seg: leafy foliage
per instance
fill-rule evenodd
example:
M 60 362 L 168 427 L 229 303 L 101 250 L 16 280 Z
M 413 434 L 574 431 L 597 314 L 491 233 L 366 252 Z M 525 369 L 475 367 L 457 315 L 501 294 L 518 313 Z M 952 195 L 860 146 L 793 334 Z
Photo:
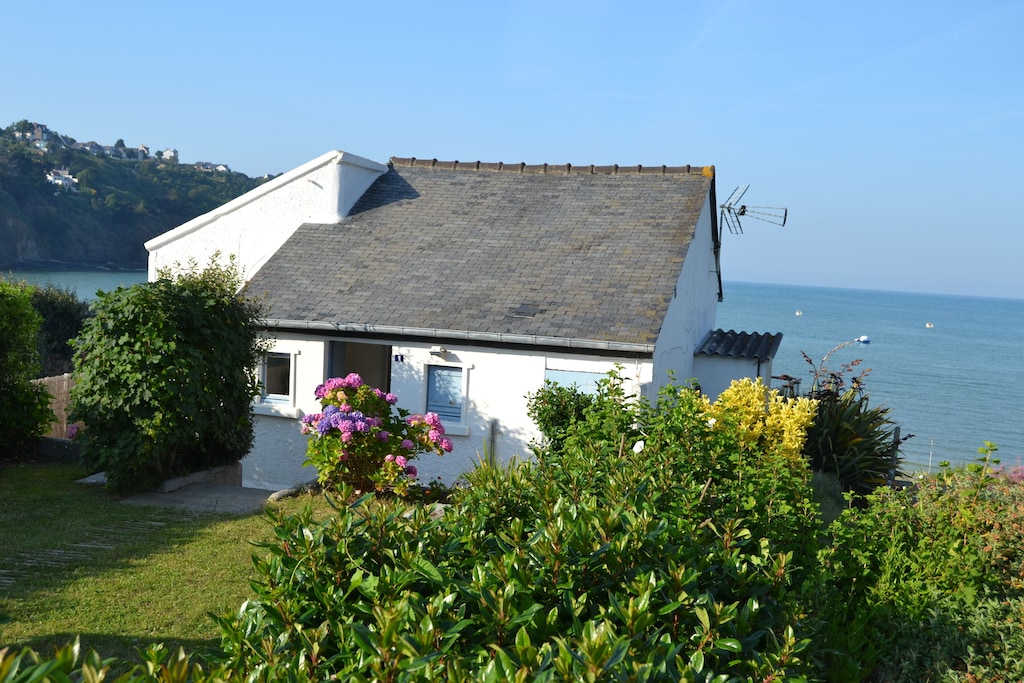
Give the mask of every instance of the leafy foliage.
M 561 451 L 569 426 L 582 418 L 585 410 L 593 404 L 593 397 L 578 390 L 575 386 L 567 387 L 546 379 L 541 389 L 527 395 L 527 413 L 537 426 L 546 441 L 538 447 L 552 451 Z
M 890 408 L 870 406 L 864 383 L 869 369 L 852 378 L 848 387 L 845 377 L 860 364 L 859 360 L 844 364 L 839 371 L 831 371 L 824 365 L 833 352 L 853 342 L 847 342 L 836 347 L 817 365 L 804 353 L 804 358 L 814 369 L 814 380 L 807 396 L 817 401 L 817 413 L 813 426 L 808 432 L 804 448 L 804 453 L 813 470 L 835 476 L 843 490 L 863 495 L 901 475 L 899 445 L 913 436 L 909 435 L 897 439 L 897 428 L 890 416 Z
M 604 383 L 581 424 L 571 426 L 562 453 L 542 452 L 537 464 L 516 462 L 505 468 L 481 465 L 442 515 L 433 507 L 408 508 L 367 494 L 325 521 L 306 513 L 275 518 L 277 541 L 264 546 L 267 556 L 256 559 L 257 595 L 235 615 L 220 618 L 225 659 L 219 664 L 236 673 L 287 670 L 294 679 L 395 680 L 663 680 L 800 679 L 811 671 L 796 604 L 797 556 L 805 558 L 816 534 L 790 532 L 815 528 L 805 467 L 776 441 L 764 403 L 751 407 L 754 424 L 744 420 L 711 422 L 707 404 L 692 391 L 666 392 L 656 409 L 626 398 L 614 376 Z M 782 484 L 767 488 L 753 473 L 781 465 L 793 476 L 771 472 Z M 755 531 L 732 510 L 766 510 Z M 807 413 L 787 421 L 797 430 L 811 418 L 806 406 L 781 408 Z M 748 447 L 742 458 L 728 459 L 724 449 L 741 441 Z M 760 533 L 766 519 L 786 534 Z M 744 432 L 761 427 L 763 439 L 750 440 Z M 699 473 L 690 474 L 690 465 L 703 464 Z
M 1024 631 L 1020 627 L 1024 613 L 1024 487 L 992 472 L 994 444 L 986 444 L 979 462 L 957 470 L 946 469 L 906 490 L 879 489 L 869 496 L 865 509 L 850 508 L 829 528 L 835 542 L 822 552 L 822 584 L 815 589 L 818 617 L 824 624 L 822 649 L 835 681 L 859 680 L 869 675 L 888 681 L 955 680 L 986 681 L 1024 680 L 1024 663 L 1018 655 L 1024 650 Z
M 32 286 L 9 283 L 0 278 L 0 407 L 0 438 L 8 455 L 15 456 L 28 452 L 40 441 L 53 415 L 49 407 L 50 396 L 43 387 L 31 382 L 39 367 L 36 337 L 42 319 L 32 306 Z
M 34 288 L 32 292 L 32 305 L 40 315 L 42 320 L 38 336 L 38 345 L 43 364 L 41 377 L 70 372 L 73 353 L 70 342 L 79 335 L 86 319 L 89 315 L 89 304 L 79 299 L 73 290 L 53 284 Z
M 86 423 L 80 438 L 83 461 L 92 468 L 105 470 L 110 487 L 120 491 L 144 489 L 163 479 L 240 460 L 250 449 L 253 438 L 251 399 L 259 393 L 254 371 L 266 348 L 259 327 L 262 315 L 259 303 L 238 294 L 239 279 L 234 264 L 221 268 L 212 262 L 200 272 L 194 263 L 182 274 L 100 295 L 75 347 L 76 384 L 72 390 L 73 419 Z

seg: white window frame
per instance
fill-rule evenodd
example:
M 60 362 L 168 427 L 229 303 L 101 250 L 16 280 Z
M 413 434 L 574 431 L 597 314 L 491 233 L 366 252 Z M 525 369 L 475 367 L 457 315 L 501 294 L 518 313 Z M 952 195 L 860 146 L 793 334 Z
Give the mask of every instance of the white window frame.
M 442 424 L 444 425 L 446 434 L 462 436 L 468 435 L 469 431 L 467 418 L 469 407 L 469 376 L 472 364 L 455 363 L 432 359 L 425 364 L 423 377 L 424 385 L 423 402 L 425 412 L 427 412 L 428 399 L 430 391 L 430 367 L 451 368 L 457 368 L 461 370 L 461 395 L 462 401 L 460 418 L 457 423 L 446 422 L 442 416 Z
M 253 407 L 256 414 L 268 415 L 284 417 L 301 417 L 303 412 L 296 408 L 296 385 L 298 356 L 301 354 L 298 350 L 272 349 L 267 351 L 259 366 L 259 376 L 261 388 L 261 394 L 255 402 Z M 266 390 L 267 357 L 273 356 L 284 356 L 288 358 L 288 394 L 269 394 Z

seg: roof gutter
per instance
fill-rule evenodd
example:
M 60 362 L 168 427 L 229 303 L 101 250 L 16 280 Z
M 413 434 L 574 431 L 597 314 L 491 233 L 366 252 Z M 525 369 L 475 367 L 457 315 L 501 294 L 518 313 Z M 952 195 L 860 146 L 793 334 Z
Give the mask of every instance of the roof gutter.
M 572 338 L 469 331 L 353 323 L 333 323 L 317 321 L 268 319 L 264 322 L 269 329 L 322 333 L 361 334 L 389 337 L 417 337 L 474 343 L 537 346 L 632 354 L 653 355 L 655 345 Z

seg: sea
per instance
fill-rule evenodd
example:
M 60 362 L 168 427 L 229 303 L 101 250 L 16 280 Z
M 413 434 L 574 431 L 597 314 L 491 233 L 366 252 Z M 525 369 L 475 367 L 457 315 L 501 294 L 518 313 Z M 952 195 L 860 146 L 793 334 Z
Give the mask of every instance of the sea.
M 813 368 L 802 355 L 806 354 L 816 365 L 838 346 L 866 336 L 868 343 L 852 342 L 833 352 L 825 366 L 839 371 L 844 363 L 860 360 L 853 373 L 870 370 L 864 384 L 870 405 L 890 408 L 889 417 L 900 427 L 901 435 L 914 434 L 902 447 L 906 472 L 936 471 L 942 461 L 961 466 L 979 459 L 978 449 L 987 441 L 999 446 L 995 455 L 1007 469 L 1024 464 L 1024 300 L 879 291 L 725 282 L 716 325 L 726 330 L 783 334 L 781 345 L 772 365 L 772 374 L 799 377 L 805 390 L 811 382 Z
M 147 281 L 147 271 L 91 270 L 65 270 L 61 271 L 45 270 L 14 270 L 0 269 L 0 277 L 13 282 L 23 281 L 42 286 L 53 284 L 70 290 L 76 293 L 79 299 L 86 301 L 94 300 L 98 291 L 110 292 L 121 286 L 128 286 Z
M 723 300 L 718 307 L 716 326 L 726 330 L 783 334 L 781 345 L 773 363 L 772 374 L 799 377 L 805 390 L 810 385 L 813 369 L 804 354 L 817 366 L 831 353 L 825 366 L 838 371 L 844 364 L 860 360 L 854 372 L 869 371 L 864 384 L 871 406 L 885 406 L 903 435 L 914 435 L 903 444 L 904 471 L 936 471 L 943 460 L 957 466 L 975 461 L 985 441 L 998 445 L 995 456 L 1008 468 L 1024 466 L 1024 300 L 732 282 L 723 283 Z M 4 278 L 68 287 L 84 300 L 94 300 L 97 290 L 108 291 L 147 280 L 143 271 L 67 271 L 1 271 Z M 865 337 L 868 343 L 852 341 Z

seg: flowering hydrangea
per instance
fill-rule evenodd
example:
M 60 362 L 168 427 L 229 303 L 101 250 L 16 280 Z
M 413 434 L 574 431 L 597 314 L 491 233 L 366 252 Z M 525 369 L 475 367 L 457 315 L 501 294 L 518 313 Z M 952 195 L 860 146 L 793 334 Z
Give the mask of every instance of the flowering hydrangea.
M 447 438 L 439 416 L 433 413 L 413 415 L 395 406 L 397 398 L 394 394 L 366 385 L 358 374 L 352 373 L 344 377 L 331 378 L 315 389 L 315 396 L 320 400 L 322 412 L 305 415 L 301 421 L 301 432 L 309 437 L 306 463 L 317 467 L 321 484 L 333 487 L 343 482 L 362 490 L 390 490 L 403 496 L 418 474 L 417 468 L 409 462 L 425 452 L 433 452 L 440 456 L 452 450 L 452 441 Z

